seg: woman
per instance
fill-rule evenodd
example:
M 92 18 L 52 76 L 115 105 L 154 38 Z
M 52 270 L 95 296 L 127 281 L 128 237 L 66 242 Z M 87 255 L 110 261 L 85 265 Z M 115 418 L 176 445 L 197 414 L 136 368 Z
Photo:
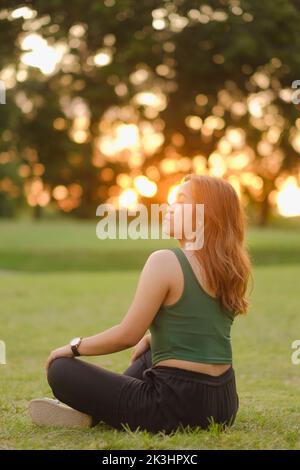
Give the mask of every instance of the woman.
M 186 204 L 192 205 L 194 225 L 196 204 L 204 204 L 204 244 L 202 248 L 186 250 L 185 230 L 179 241 L 180 247 L 157 250 L 149 256 L 142 271 L 133 301 L 127 313 L 119 324 L 94 336 L 76 339 L 51 353 L 46 364 L 48 382 L 57 400 L 44 398 L 31 401 L 29 408 L 33 421 L 39 424 L 70 426 L 74 425 L 93 426 L 101 421 L 121 431 L 126 424 L 132 430 L 146 430 L 152 433 L 163 431 L 168 434 L 179 428 L 208 427 L 211 422 L 233 425 L 238 409 L 238 397 L 232 360 L 231 339 L 231 327 L 235 316 L 248 312 L 248 302 L 245 297 L 251 265 L 244 243 L 245 217 L 235 190 L 228 182 L 219 178 L 189 174 L 184 179 L 178 190 L 176 202 L 170 206 L 165 221 L 169 221 L 170 235 L 174 237 L 174 229 Z M 134 346 L 131 364 L 123 374 L 113 372 L 73 357 L 109 354 L 129 348 Z M 143 336 L 149 328 L 151 334 Z

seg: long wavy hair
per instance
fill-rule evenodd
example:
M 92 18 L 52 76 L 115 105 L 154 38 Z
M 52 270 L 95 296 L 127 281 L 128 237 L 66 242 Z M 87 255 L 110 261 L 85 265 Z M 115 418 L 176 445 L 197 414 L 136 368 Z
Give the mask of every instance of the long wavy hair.
M 200 250 L 195 250 L 195 255 L 204 271 L 207 287 L 214 291 L 222 306 L 230 311 L 235 315 L 248 313 L 249 302 L 246 298 L 247 285 L 250 277 L 252 281 L 250 256 L 245 245 L 245 231 L 247 223 L 246 217 L 238 196 L 232 185 L 222 178 L 191 173 L 184 176 L 183 181 L 190 181 L 193 203 L 204 204 L 204 245 Z

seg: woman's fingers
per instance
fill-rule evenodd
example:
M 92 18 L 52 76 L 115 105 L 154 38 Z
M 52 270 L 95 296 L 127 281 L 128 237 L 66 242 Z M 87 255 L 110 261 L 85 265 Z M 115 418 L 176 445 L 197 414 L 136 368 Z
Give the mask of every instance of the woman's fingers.
M 130 363 L 134 362 L 141 354 L 150 347 L 146 337 L 143 337 L 138 344 L 132 349 L 131 354 Z
M 48 373 L 48 371 L 50 364 L 51 363 L 53 359 L 52 355 L 51 353 L 47 360 L 45 366 L 46 373 Z
M 131 363 L 135 361 L 134 360 L 139 356 L 134 352 L 132 355 L 130 361 L 131 359 Z
M 131 360 L 132 362 L 138 358 L 144 351 L 144 349 L 139 349 L 141 348 L 137 349 L 132 353 Z
M 138 349 L 134 349 L 131 354 L 131 363 L 135 361 L 142 353 L 142 351 Z

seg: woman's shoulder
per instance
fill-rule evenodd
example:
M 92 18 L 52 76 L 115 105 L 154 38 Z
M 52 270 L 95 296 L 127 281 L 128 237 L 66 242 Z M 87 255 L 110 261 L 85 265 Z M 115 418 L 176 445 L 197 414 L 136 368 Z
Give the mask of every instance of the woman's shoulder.
M 177 258 L 172 248 L 167 248 L 165 249 L 159 249 L 152 252 L 147 259 L 146 264 L 163 272 L 167 272 L 169 273 L 173 271 L 177 268 L 178 263 Z
M 152 252 L 148 257 L 144 265 L 141 275 L 144 279 L 148 279 L 150 283 L 160 287 L 165 286 L 169 288 L 172 283 L 177 271 L 176 262 L 176 257 L 172 250 L 166 249 L 160 249 Z
M 176 257 L 173 251 L 175 249 L 169 248 L 165 248 L 167 249 L 159 249 L 154 251 L 149 255 L 148 260 L 150 260 L 157 263 L 166 262 L 172 260 L 174 260 Z

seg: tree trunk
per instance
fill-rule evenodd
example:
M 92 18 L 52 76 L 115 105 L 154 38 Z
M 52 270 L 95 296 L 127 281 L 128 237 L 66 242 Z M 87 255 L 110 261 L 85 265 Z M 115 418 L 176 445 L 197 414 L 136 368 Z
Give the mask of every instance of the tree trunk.
M 259 207 L 258 224 L 260 226 L 266 226 L 268 223 L 270 214 L 270 210 L 269 195 L 273 189 L 273 181 L 266 179 L 264 181 L 264 197 Z
M 36 220 L 40 220 L 42 216 L 42 207 L 39 205 L 35 205 L 33 208 L 33 219 Z
M 270 211 L 270 205 L 268 200 L 268 196 L 266 196 L 260 205 L 259 211 L 258 224 L 260 226 L 266 226 L 268 222 Z

